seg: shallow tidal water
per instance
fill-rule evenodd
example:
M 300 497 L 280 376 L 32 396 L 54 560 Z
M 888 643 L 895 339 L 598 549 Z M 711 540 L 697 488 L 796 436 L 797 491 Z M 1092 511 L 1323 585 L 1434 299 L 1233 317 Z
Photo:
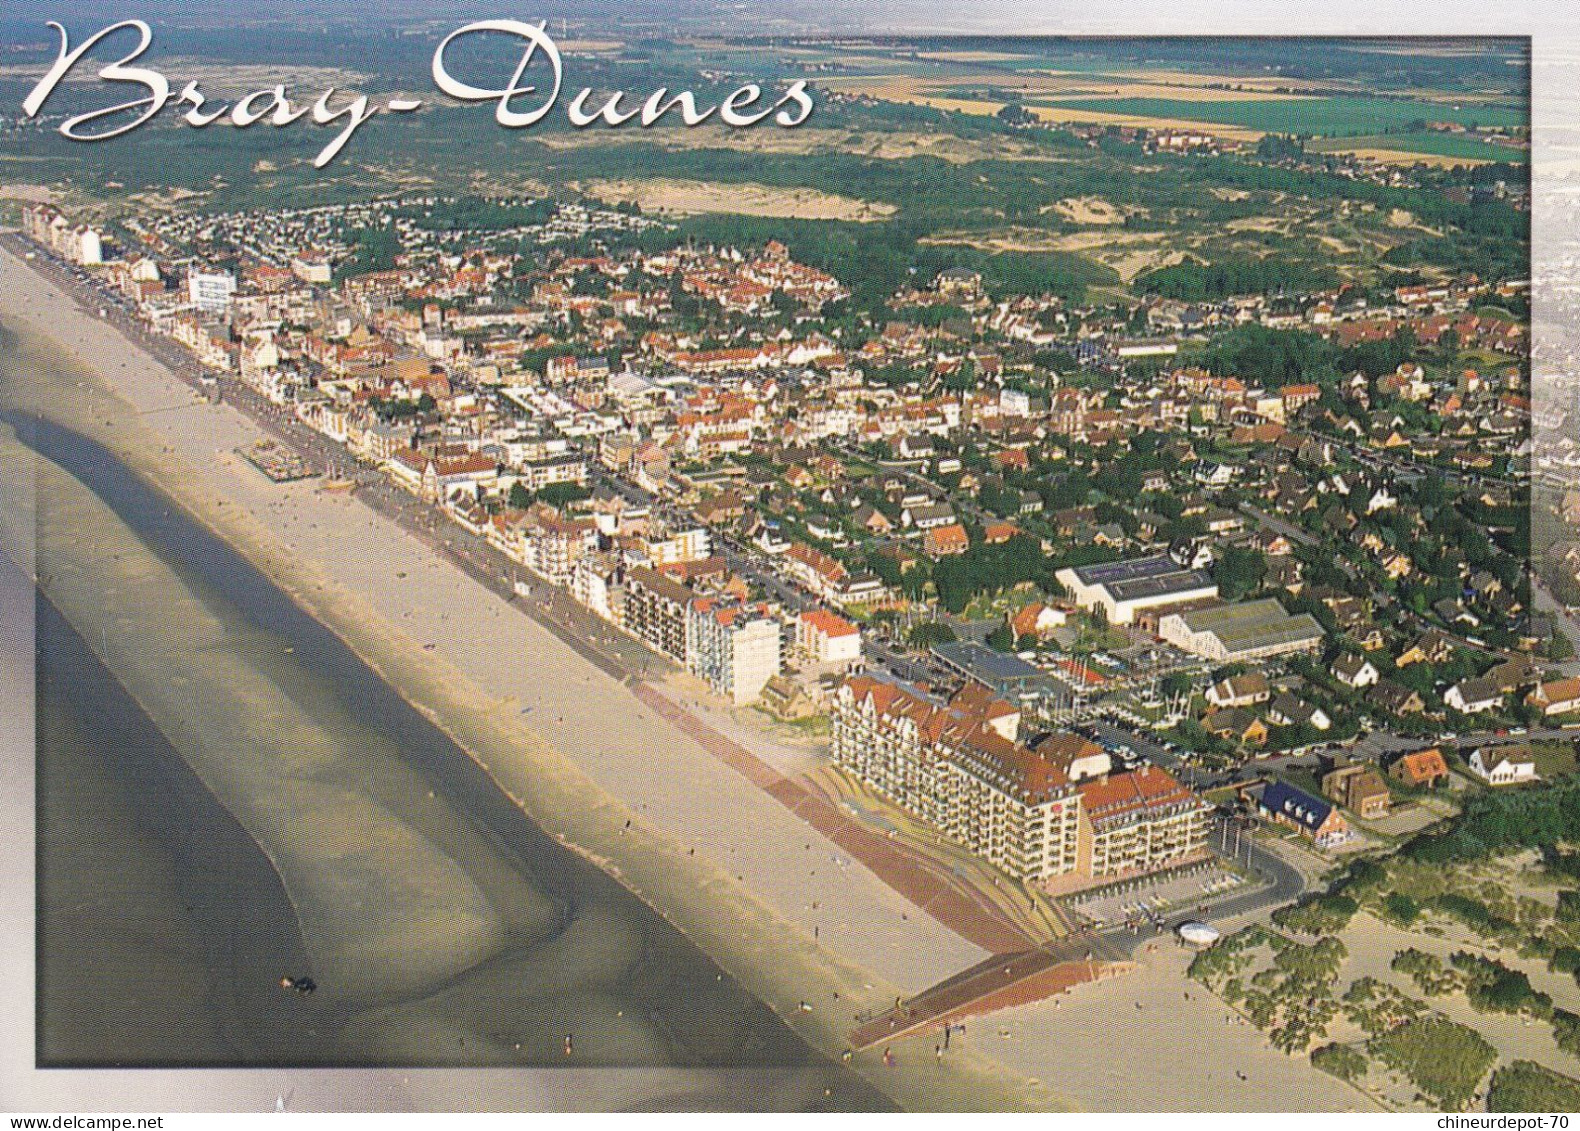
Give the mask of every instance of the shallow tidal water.
M 542 833 L 446 735 L 248 562 L 90 440 L 64 427 L 0 411 L 29 448 L 69 474 L 126 527 L 113 564 L 119 580 L 97 611 L 78 602 L 73 616 L 41 595 L 38 608 L 39 932 L 39 1063 L 55 1065 L 499 1065 L 677 1069 L 672 1087 L 643 1101 L 647 1106 L 872 1109 L 890 1106 L 868 1083 L 818 1054 L 648 906 L 599 869 Z M 359 905 L 359 883 L 318 891 L 305 926 L 285 880 L 305 863 L 282 859 L 269 835 L 268 808 L 233 804 L 265 757 L 276 757 L 295 786 L 336 798 L 340 845 L 314 844 L 315 882 L 341 861 L 354 881 L 384 844 L 434 860 L 434 889 L 466 919 L 466 946 L 424 975 L 395 962 L 404 922 L 379 917 L 409 904 Z M 75 570 L 92 512 L 40 495 L 38 572 L 46 595 L 53 575 Z M 149 682 L 146 654 L 127 655 L 139 632 L 155 647 L 189 633 L 202 670 L 231 672 L 236 699 L 204 694 L 197 678 Z M 166 624 L 149 604 L 173 578 L 184 589 L 185 621 Z M 279 989 L 282 974 L 318 976 L 321 990 L 307 998 Z M 414 948 L 447 930 L 443 918 L 409 926 Z M 114 674 L 141 661 L 138 699 Z M 316 939 L 334 938 L 338 957 L 319 966 Z M 256 704 L 260 717 L 238 718 L 238 704 Z M 380 944 L 358 952 L 362 926 Z M 360 817 L 367 816 L 372 844 L 362 843 Z

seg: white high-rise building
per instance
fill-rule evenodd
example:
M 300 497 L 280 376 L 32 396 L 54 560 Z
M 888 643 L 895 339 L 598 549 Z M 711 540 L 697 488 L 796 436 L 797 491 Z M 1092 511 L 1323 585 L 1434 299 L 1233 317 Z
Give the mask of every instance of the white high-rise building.
M 104 264 L 102 236 L 94 229 L 89 227 L 82 227 L 75 232 L 74 241 L 75 248 L 73 258 L 82 266 L 94 266 Z
M 749 704 L 758 698 L 764 685 L 781 670 L 781 632 L 779 622 L 760 606 L 721 605 L 704 597 L 693 602 L 688 612 L 687 660 L 692 671 L 737 706 Z
M 188 274 L 188 294 L 190 303 L 202 312 L 222 315 L 228 313 L 232 298 L 237 288 L 235 275 L 224 272 L 208 272 L 194 271 Z

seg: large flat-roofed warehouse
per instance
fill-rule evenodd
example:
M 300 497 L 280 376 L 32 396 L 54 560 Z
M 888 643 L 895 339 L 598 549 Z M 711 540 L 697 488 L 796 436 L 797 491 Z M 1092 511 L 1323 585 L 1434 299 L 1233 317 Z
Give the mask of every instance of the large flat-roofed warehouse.
M 1166 615 L 1159 622 L 1159 635 L 1167 642 L 1187 652 L 1217 661 L 1248 660 L 1314 649 L 1321 644 L 1323 632 L 1318 622 L 1308 614 L 1291 615 L 1273 597 L 1241 603 Z
M 1102 608 L 1109 624 L 1130 624 L 1139 610 L 1184 604 L 1214 597 L 1218 594 L 1217 585 L 1205 571 L 1183 568 L 1166 553 L 1142 558 L 1062 569 L 1055 574 L 1071 598 L 1083 609 Z

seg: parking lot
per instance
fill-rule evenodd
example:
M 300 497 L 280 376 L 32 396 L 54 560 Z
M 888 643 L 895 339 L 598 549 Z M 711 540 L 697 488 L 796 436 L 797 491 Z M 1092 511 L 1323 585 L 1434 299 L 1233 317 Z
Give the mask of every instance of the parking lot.
M 1204 902 L 1243 885 L 1243 878 L 1212 861 L 1207 861 L 1180 872 L 1173 872 L 1157 877 L 1143 877 L 1101 890 L 1093 895 L 1075 895 L 1062 901 L 1067 908 L 1101 927 L 1124 923 L 1128 921 L 1165 917 L 1179 911 L 1194 910 Z

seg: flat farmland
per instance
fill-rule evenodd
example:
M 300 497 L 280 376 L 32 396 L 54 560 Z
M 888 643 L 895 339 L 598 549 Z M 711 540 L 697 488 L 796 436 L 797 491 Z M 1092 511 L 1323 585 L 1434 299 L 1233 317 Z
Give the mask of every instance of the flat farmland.
M 1523 111 L 1496 105 L 1458 106 L 1407 100 L 1338 96 L 1330 97 L 1215 101 L 1175 98 L 1060 99 L 1051 104 L 1057 107 L 1156 119 L 1180 119 L 1262 132 L 1328 137 L 1382 134 L 1403 129 L 1415 121 L 1444 121 L 1495 128 L 1512 128 L 1527 125 L 1528 119 Z
M 1387 153 L 1393 153 L 1398 160 L 1413 160 L 1421 158 L 1439 158 L 1444 163 L 1528 162 L 1529 148 L 1508 147 L 1460 135 L 1413 131 L 1408 133 L 1351 137 L 1322 141 L 1308 147 L 1320 152 L 1346 152 L 1370 155 L 1371 151 L 1387 151 L 1378 160 L 1388 160 Z

